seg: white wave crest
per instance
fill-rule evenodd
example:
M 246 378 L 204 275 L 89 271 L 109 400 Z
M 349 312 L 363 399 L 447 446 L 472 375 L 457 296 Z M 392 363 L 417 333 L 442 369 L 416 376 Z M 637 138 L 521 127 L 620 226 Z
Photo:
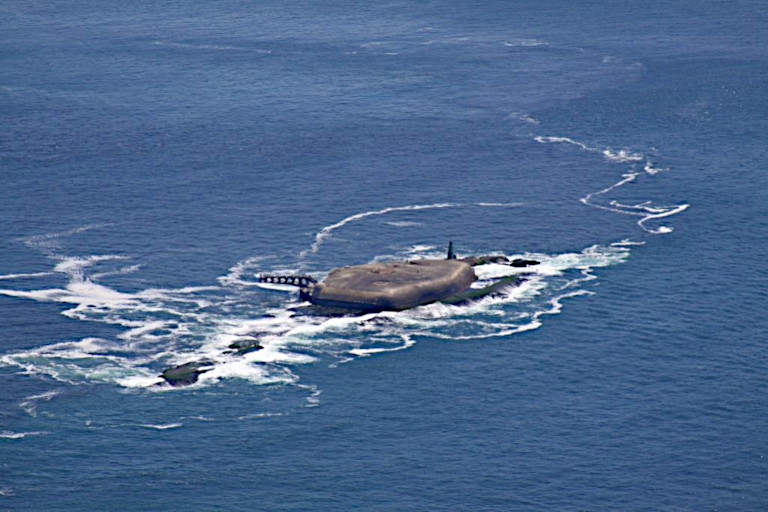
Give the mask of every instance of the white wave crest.
M 651 162 L 650 161 L 646 161 L 646 163 L 643 169 L 647 174 L 651 175 L 655 175 L 668 169 L 660 168 L 655 168 Z
M 509 41 L 502 43 L 507 47 L 533 47 L 548 46 L 551 44 L 546 41 L 535 39 L 529 39 L 521 38 Z
M 586 151 L 592 152 L 597 151 L 597 149 L 567 137 L 549 136 L 537 136 L 533 139 L 540 143 L 565 143 L 574 145 Z
M 29 278 L 44 277 L 49 276 L 53 274 L 53 272 L 37 272 L 33 273 L 18 273 L 12 274 L 0 275 L 0 280 L 12 280 L 16 279 Z
M 403 335 L 401 336 L 403 343 L 394 347 L 384 348 L 357 348 L 349 350 L 349 353 L 361 357 L 368 357 L 374 354 L 388 352 L 398 351 L 408 349 L 417 343 L 408 335 Z
M 163 430 L 174 429 L 182 427 L 184 423 L 169 423 L 167 424 L 141 424 L 140 427 L 158 430 Z
M 22 439 L 28 436 L 32 436 L 45 435 L 48 433 L 46 432 L 37 431 L 27 432 L 15 432 L 7 430 L 2 430 L 4 431 L 0 431 L 0 438 L 7 439 Z
M 613 162 L 622 163 L 627 162 L 640 161 L 644 159 L 643 154 L 635 153 L 625 149 L 622 149 L 617 152 L 607 147 L 602 153 L 606 160 Z

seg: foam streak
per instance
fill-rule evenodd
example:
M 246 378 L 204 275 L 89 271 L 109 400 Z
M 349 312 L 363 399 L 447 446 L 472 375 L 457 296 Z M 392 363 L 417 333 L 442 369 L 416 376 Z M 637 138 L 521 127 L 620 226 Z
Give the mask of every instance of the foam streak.
M 360 220 L 367 217 L 387 214 L 392 212 L 403 211 L 413 211 L 454 207 L 459 206 L 458 204 L 450 203 L 436 203 L 438 204 L 418 205 L 412 205 L 396 207 L 389 207 L 378 210 L 371 211 L 355 214 L 345 218 L 331 225 L 322 228 L 315 236 L 314 242 L 310 248 L 300 253 L 300 257 L 304 258 L 311 254 L 317 253 L 317 252 L 324 241 L 333 231 L 353 222 Z

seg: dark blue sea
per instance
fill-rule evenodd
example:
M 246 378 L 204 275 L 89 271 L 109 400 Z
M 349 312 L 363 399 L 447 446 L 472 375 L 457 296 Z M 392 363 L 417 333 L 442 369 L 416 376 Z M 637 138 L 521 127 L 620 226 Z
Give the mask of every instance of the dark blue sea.
M 455 1 L 395 2 L 309 1 L 112 2 L 4 0 L 0 10 L 0 511 L 268 511 L 768 511 L 768 141 L 768 5 L 763 1 Z M 325 275 L 334 267 L 379 261 L 443 257 L 450 240 L 460 256 L 492 254 L 539 260 L 526 270 L 495 264 L 476 267 L 483 279 L 526 272 L 524 284 L 462 307 L 434 304 L 406 311 L 352 316 L 304 315 L 296 288 L 258 283 L 260 273 Z M 192 386 L 173 389 L 158 376 L 167 367 L 203 360 L 212 367 Z M 240 356 L 228 352 L 229 343 L 256 337 L 265 348 Z

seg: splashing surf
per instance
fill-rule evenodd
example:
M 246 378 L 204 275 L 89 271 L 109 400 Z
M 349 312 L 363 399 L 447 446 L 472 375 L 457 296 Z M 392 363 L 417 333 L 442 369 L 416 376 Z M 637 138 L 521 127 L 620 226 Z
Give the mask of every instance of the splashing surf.
M 525 284 L 465 306 L 432 304 L 406 311 L 373 313 L 360 316 L 329 317 L 298 314 L 302 304 L 295 294 L 276 294 L 257 288 L 253 270 L 271 270 L 263 267 L 269 258 L 250 258 L 233 266 L 215 285 L 172 289 L 151 288 L 132 293 L 121 292 L 98 282 L 98 276 L 110 274 L 102 267 L 112 265 L 120 269 L 125 257 L 112 255 L 57 257 L 52 272 L 68 276 L 64 287 L 30 290 L 0 289 L 0 294 L 43 302 L 58 302 L 72 306 L 61 314 L 86 322 L 105 323 L 123 328 L 114 340 L 97 337 L 60 341 L 0 356 L 0 365 L 17 367 L 27 374 L 42 375 L 67 384 L 100 383 L 159 391 L 175 390 L 162 384 L 159 374 L 165 366 L 206 359 L 212 362 L 213 369 L 202 374 L 193 388 L 207 387 L 229 379 L 241 379 L 257 385 L 289 385 L 308 391 L 307 406 L 317 405 L 320 391 L 300 383 L 296 368 L 321 361 L 333 364 L 409 348 L 424 339 L 472 340 L 507 336 L 541 327 L 543 316 L 559 313 L 564 299 L 593 293 L 586 288 L 594 278 L 593 269 L 620 263 L 629 256 L 629 248 L 621 243 L 608 247 L 594 246 L 575 253 L 547 254 L 510 254 L 509 258 L 537 259 L 542 264 L 524 269 L 492 264 L 476 267 L 480 286 L 502 276 L 526 274 Z M 264 349 L 236 356 L 226 347 L 243 337 L 257 337 Z M 434 257 L 436 248 L 427 244 L 404 248 L 397 257 L 410 258 Z M 54 394 L 30 398 L 26 401 L 30 414 L 34 414 L 37 401 L 52 399 Z M 361 213 L 345 223 L 367 217 Z M 337 230 L 343 223 L 330 225 Z
M 89 337 L 79 340 L 65 340 L 0 356 L 0 365 L 19 367 L 28 374 L 44 375 L 69 384 L 100 382 L 124 387 L 166 391 L 174 389 L 163 385 L 159 373 L 166 366 L 202 360 L 211 361 L 212 369 L 201 375 L 194 387 L 206 387 L 226 379 L 241 379 L 257 385 L 290 385 L 309 391 L 308 406 L 318 405 L 320 391 L 301 383 L 296 368 L 324 360 L 331 365 L 409 348 L 422 340 L 473 340 L 510 336 L 540 328 L 546 316 L 560 314 L 564 301 L 595 293 L 589 287 L 597 278 L 593 270 L 625 262 L 633 246 L 644 243 L 625 240 L 605 246 L 590 246 L 578 252 L 555 254 L 511 254 L 506 257 L 539 260 L 540 265 L 523 269 L 493 264 L 476 267 L 479 287 L 501 277 L 525 274 L 524 284 L 466 305 L 431 304 L 405 311 L 375 313 L 359 316 L 328 317 L 299 314 L 302 304 L 294 293 L 274 293 L 294 290 L 265 285 L 254 278 L 257 272 L 297 272 L 305 266 L 305 260 L 318 252 L 336 231 L 375 216 L 449 208 L 518 208 L 521 203 L 442 203 L 394 206 L 356 213 L 319 229 L 309 247 L 300 253 L 294 269 L 274 264 L 277 258 L 267 255 L 248 258 L 233 265 L 214 285 L 171 289 L 151 288 L 127 294 L 100 283 L 105 276 L 141 272 L 141 264 L 126 265 L 126 255 L 62 256 L 65 237 L 104 226 L 94 225 L 24 239 L 25 244 L 46 254 L 55 263 L 51 271 L 2 275 L 7 280 L 65 275 L 67 282 L 63 287 L 32 289 L 0 289 L 2 295 L 44 302 L 57 302 L 72 305 L 61 314 L 78 320 L 119 326 L 123 331 L 113 339 Z M 628 149 L 600 149 L 568 137 L 534 136 L 534 140 L 543 144 L 567 144 L 598 155 L 613 163 L 633 165 L 619 181 L 580 199 L 585 205 L 640 218 L 637 223 L 646 232 L 654 234 L 670 233 L 669 226 L 647 227 L 646 223 L 675 215 L 690 205 L 655 206 L 650 201 L 630 205 L 609 198 L 610 193 L 643 175 L 652 177 L 662 171 L 643 155 Z M 394 254 L 377 256 L 374 260 L 442 257 L 442 250 L 429 245 L 413 245 Z M 226 347 L 243 337 L 257 337 L 263 349 L 237 356 Z M 28 408 L 34 415 L 35 401 L 29 400 Z M 399 226 L 420 225 L 415 220 Z M 634 168 L 644 162 L 642 170 Z

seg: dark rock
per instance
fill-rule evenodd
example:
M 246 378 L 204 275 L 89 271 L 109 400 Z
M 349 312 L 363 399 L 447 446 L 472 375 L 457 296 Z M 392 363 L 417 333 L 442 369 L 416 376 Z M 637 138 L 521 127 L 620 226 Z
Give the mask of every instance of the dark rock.
M 258 339 L 254 338 L 243 338 L 243 339 L 236 341 L 229 345 L 229 348 L 232 349 L 235 354 L 239 355 L 243 355 L 263 348 L 260 344 Z
M 540 264 L 541 263 L 535 260 L 519 259 L 514 259 L 510 264 L 510 266 L 517 267 L 525 267 L 532 266 Z
M 462 258 L 460 260 L 470 265 L 475 266 L 491 263 L 496 263 L 505 264 L 510 262 L 506 257 L 497 255 L 484 255 L 482 256 L 473 256 Z
M 204 368 L 213 364 L 209 361 L 200 361 L 187 363 L 166 369 L 160 376 L 172 386 L 179 387 L 194 384 L 198 379 L 200 374 L 207 372 L 212 368 Z

